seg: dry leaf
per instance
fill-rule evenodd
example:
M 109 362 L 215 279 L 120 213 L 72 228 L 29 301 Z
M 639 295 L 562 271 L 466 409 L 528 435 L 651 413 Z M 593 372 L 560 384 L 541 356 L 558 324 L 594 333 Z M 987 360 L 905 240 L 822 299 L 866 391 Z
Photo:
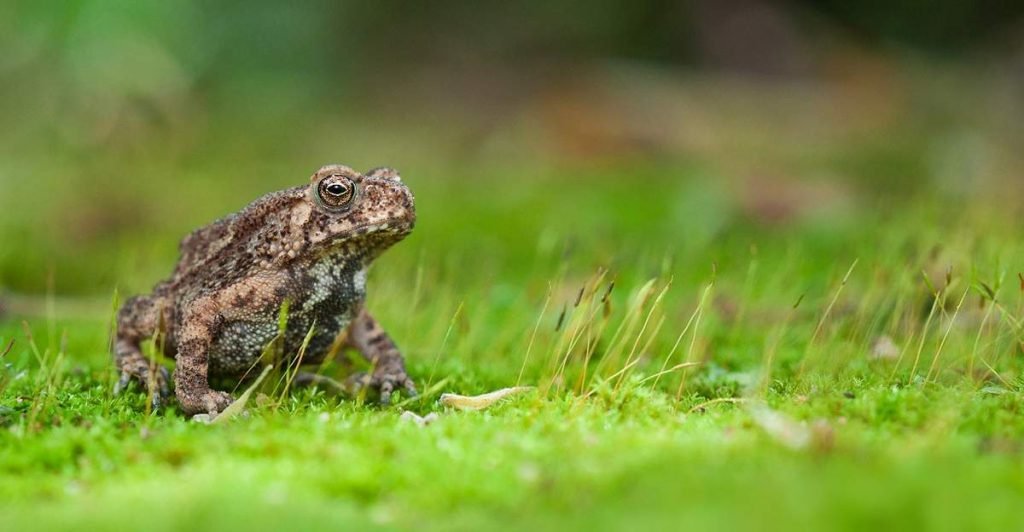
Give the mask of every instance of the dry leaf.
M 815 420 L 809 427 L 807 423 L 797 421 L 764 405 L 757 405 L 749 408 L 749 412 L 754 422 L 769 436 L 778 443 L 792 450 L 797 451 L 811 449 L 820 452 L 827 452 L 832 450 L 835 444 L 835 430 L 829 422 L 823 419 Z
M 773 439 L 784 446 L 793 450 L 801 450 L 807 448 L 812 440 L 811 431 L 804 425 L 795 421 L 784 415 L 765 406 L 750 407 L 750 414 L 755 423 L 767 434 Z

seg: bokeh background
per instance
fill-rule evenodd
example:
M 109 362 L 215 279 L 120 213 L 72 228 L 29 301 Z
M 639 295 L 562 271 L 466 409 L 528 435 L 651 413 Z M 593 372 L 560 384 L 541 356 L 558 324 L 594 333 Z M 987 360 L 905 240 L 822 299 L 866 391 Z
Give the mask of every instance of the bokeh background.
M 1020 530 L 1024 460 L 1024 209 L 1024 2 L 1005 0 L 476 1 L 0 0 L 0 529 L 152 529 L 369 528 L 368 524 L 423 529 L 561 528 L 814 530 L 871 528 Z M 148 289 L 172 270 L 180 237 L 270 191 L 305 183 L 318 166 L 332 161 L 362 169 L 393 165 L 416 194 L 419 219 L 413 235 L 380 258 L 369 281 L 369 307 L 398 343 L 422 394 L 419 401 L 381 409 L 309 389 L 293 391 L 272 376 L 247 405 L 251 417 L 214 428 L 196 424 L 174 408 L 151 416 L 144 393 L 115 395 L 109 331 L 117 300 Z M 539 389 L 484 412 L 455 412 L 434 400 L 442 393 L 480 394 L 519 383 Z M 441 417 L 425 430 L 399 416 L 404 408 Z
M 525 267 L 546 250 L 584 250 L 587 265 L 607 265 L 646 254 L 677 259 L 701 258 L 700 276 L 706 276 L 711 260 L 728 260 L 711 250 L 738 232 L 781 236 L 790 227 L 809 228 L 828 247 L 833 232 L 898 209 L 922 194 L 950 204 L 935 217 L 949 220 L 967 200 L 1005 214 L 1018 209 L 1024 128 L 1024 3 L 941 0 L 895 2 L 788 1 L 436 2 L 146 2 L 107 0 L 60 2 L 2 2 L 0 10 L 0 288 L 13 293 L 109 297 L 112 290 L 143 291 L 170 269 L 178 237 L 268 191 L 304 182 L 321 163 L 398 167 L 420 197 L 421 227 L 405 255 L 455 264 L 468 257 L 512 277 L 536 272 Z

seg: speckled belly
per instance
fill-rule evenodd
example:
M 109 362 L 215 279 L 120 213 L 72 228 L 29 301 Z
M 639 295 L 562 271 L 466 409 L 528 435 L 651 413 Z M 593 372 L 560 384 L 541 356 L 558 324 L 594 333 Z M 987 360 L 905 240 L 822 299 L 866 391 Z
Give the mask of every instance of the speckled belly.
M 303 355 L 303 363 L 315 364 L 322 361 L 338 337 L 354 318 L 365 296 L 365 271 L 343 262 L 326 261 L 315 265 L 296 280 L 296 289 L 288 295 L 291 302 L 282 354 L 290 361 L 297 357 L 307 335 L 312 329 L 313 335 Z M 222 325 L 209 351 L 209 371 L 212 376 L 238 376 L 244 374 L 256 365 L 268 346 L 278 334 L 279 305 L 266 309 L 260 320 L 230 321 Z
M 230 377 L 244 374 L 256 365 L 261 357 L 278 333 L 278 325 L 277 321 L 257 322 L 227 322 L 216 337 L 209 353 L 209 371 L 212 376 Z M 313 364 L 321 362 L 328 353 L 337 338 L 350 322 L 354 315 L 354 309 L 314 322 L 307 316 L 294 316 L 290 318 L 283 347 L 283 353 L 289 362 L 297 357 L 307 334 L 313 328 L 313 335 L 303 355 L 303 364 Z
M 231 376 L 243 374 L 256 363 L 265 348 L 274 338 L 277 334 L 278 324 L 273 321 L 261 322 L 229 322 L 222 327 L 219 334 L 215 338 L 209 353 L 209 373 L 214 376 Z

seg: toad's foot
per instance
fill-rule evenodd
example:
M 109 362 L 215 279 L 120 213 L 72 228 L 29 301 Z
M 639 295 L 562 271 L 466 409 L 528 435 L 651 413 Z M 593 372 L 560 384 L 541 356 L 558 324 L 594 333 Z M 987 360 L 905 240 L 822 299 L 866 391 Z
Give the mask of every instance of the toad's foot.
M 203 413 L 208 414 L 213 417 L 222 412 L 234 401 L 231 395 L 225 392 L 214 390 L 208 388 L 191 393 L 184 393 L 179 389 L 177 394 L 180 406 L 185 414 L 192 415 Z
M 153 412 L 161 409 L 165 400 L 169 395 L 169 386 L 170 376 L 168 371 L 164 366 L 151 365 L 140 355 L 141 363 L 123 363 L 120 376 L 114 387 L 114 395 L 119 395 L 130 386 L 132 381 L 138 382 L 147 393 L 151 395 L 151 405 Z
M 372 375 L 364 373 L 358 373 L 351 376 L 346 380 L 346 388 L 358 391 L 365 390 L 370 390 L 378 395 L 380 403 L 386 405 L 390 403 L 392 393 L 397 390 L 404 390 L 411 398 L 418 395 L 414 382 L 408 376 L 402 368 L 394 371 L 388 371 L 381 369 L 374 371 Z

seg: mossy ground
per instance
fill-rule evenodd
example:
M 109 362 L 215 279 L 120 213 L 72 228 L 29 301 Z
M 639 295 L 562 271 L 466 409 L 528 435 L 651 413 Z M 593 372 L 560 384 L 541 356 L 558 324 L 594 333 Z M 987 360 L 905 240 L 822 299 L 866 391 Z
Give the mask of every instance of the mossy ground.
M 342 129 L 357 167 L 394 164 L 417 194 L 420 223 L 412 237 L 382 257 L 371 276 L 369 305 L 403 348 L 424 398 L 385 409 L 307 389 L 284 394 L 270 386 L 250 402 L 247 415 L 217 426 L 195 423 L 173 409 L 150 415 L 139 392 L 113 397 L 108 333 L 115 300 L 148 288 L 171 269 L 179 236 L 269 190 L 290 186 L 339 153 L 319 129 L 301 141 L 248 140 L 241 144 L 131 144 L 132 149 L 72 150 L 57 158 L 27 147 L 4 163 L 0 201 L 0 282 L 9 289 L 0 323 L 0 349 L 14 342 L 0 369 L 0 509 L 4 528 L 264 529 L 281 527 L 580 528 L 1020 529 L 1024 524 L 1024 380 L 1021 216 L 1011 196 L 943 190 L 921 165 L 926 126 L 907 126 L 888 144 L 843 138 L 806 157 L 771 164 L 794 171 L 794 179 L 739 182 L 714 156 L 678 161 L 632 160 L 595 164 L 451 159 L 415 151 L 416 130 L 399 139 L 363 138 Z M 452 412 L 436 404 L 439 392 L 480 393 L 518 384 L 537 386 L 537 390 L 480 412 Z M 441 417 L 424 428 L 399 417 L 403 409 Z M 822 167 L 854 179 L 814 179 Z

